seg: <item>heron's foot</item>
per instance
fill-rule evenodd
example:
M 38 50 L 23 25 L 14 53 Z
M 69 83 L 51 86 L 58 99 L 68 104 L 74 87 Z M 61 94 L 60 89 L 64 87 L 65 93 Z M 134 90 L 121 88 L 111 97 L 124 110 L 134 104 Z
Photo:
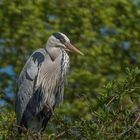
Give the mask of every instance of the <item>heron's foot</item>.
M 28 129 L 26 127 L 18 125 L 13 125 L 16 127 L 17 127 L 18 130 L 20 134 L 23 133 L 27 133 L 28 131 Z

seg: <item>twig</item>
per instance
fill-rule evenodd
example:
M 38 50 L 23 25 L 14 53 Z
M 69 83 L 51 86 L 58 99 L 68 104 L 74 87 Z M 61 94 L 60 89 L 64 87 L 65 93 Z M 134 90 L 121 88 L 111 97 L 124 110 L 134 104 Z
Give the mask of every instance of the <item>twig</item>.
M 62 136 L 67 132 L 65 131 L 64 131 L 60 133 L 55 137 L 58 138 Z
M 12 100 L 7 96 L 6 95 L 4 91 L 0 89 L 0 94 L 1 94 L 0 98 L 13 105 L 14 105 L 14 101 Z
M 119 96 L 117 95 L 115 96 L 113 96 L 110 101 L 106 104 L 106 108 L 107 107 Z
M 140 116 L 138 116 L 134 122 L 132 126 L 131 126 L 126 130 L 119 135 L 119 137 L 123 136 L 124 135 L 132 129 L 133 129 L 139 120 L 140 118 Z

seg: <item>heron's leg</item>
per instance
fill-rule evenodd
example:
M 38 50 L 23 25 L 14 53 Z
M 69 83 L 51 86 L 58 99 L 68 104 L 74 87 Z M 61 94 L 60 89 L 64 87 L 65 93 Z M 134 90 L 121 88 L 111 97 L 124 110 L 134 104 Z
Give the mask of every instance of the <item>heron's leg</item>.
M 48 104 L 46 104 L 46 106 L 48 110 L 49 111 L 50 111 L 53 116 L 54 114 L 54 112 L 52 107 Z
M 46 103 L 44 106 L 42 111 L 45 116 L 45 114 L 48 115 L 46 114 L 54 115 L 53 108 L 49 105 Z
M 53 113 L 53 109 L 47 104 L 46 104 L 43 109 L 42 111 L 43 113 L 43 118 L 42 127 L 40 131 L 41 132 L 43 132 L 45 129 L 49 120 L 51 117 Z

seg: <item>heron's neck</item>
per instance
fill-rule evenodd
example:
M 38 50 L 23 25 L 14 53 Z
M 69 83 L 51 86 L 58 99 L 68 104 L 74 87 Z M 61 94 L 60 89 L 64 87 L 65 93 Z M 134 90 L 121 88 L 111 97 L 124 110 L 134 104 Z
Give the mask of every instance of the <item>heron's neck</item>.
M 56 47 L 51 46 L 47 47 L 46 45 L 46 49 L 50 56 L 53 61 L 61 54 L 61 49 Z

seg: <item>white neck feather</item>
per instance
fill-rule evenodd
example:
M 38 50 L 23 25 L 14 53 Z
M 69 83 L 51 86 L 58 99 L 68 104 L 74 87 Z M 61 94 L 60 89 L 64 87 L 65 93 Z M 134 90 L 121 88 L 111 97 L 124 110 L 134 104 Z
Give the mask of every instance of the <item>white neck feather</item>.
M 46 49 L 50 56 L 53 61 L 61 54 L 61 49 L 59 47 L 55 47 L 50 44 L 47 44 L 46 47 Z

